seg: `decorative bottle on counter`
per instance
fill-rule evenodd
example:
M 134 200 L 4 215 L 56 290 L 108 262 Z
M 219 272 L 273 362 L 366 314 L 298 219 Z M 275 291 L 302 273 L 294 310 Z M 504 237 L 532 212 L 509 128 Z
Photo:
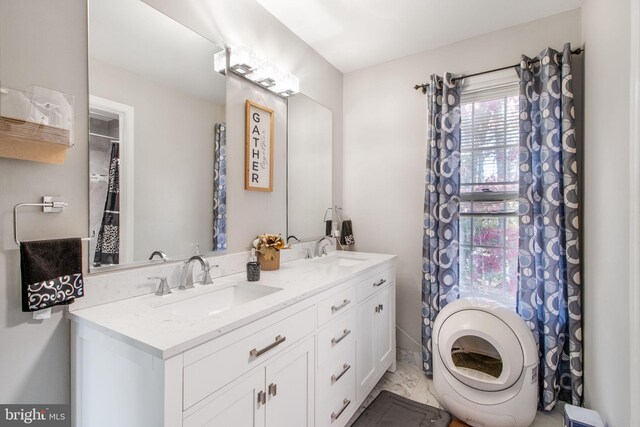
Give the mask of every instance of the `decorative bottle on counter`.
M 246 265 L 247 273 L 247 281 L 258 281 L 260 278 L 260 274 L 261 268 L 256 255 L 256 249 L 252 247 L 251 251 L 251 255 Z

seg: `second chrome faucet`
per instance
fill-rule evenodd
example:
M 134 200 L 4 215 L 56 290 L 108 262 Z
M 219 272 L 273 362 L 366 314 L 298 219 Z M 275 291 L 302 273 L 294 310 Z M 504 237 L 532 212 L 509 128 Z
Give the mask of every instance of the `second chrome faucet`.
M 194 255 L 186 261 L 182 267 L 179 289 L 188 289 L 194 287 L 193 276 L 193 261 L 197 261 L 201 264 L 202 270 L 202 278 L 199 283 L 205 285 L 212 284 L 213 282 L 210 272 L 211 267 L 218 267 L 218 265 L 211 266 L 207 260 L 202 255 Z

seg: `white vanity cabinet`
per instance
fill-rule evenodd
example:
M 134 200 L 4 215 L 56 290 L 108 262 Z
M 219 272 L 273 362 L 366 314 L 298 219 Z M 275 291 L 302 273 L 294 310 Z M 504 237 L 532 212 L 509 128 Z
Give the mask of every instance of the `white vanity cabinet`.
M 359 296 L 366 299 L 358 304 L 356 312 L 356 327 L 357 331 L 356 344 L 356 395 L 359 400 L 364 399 L 384 372 L 395 359 L 395 286 L 388 270 L 378 275 L 373 276 L 358 284 Z
M 314 401 L 313 396 L 314 368 L 314 346 L 313 337 L 309 337 L 279 356 L 234 381 L 214 394 L 203 407 L 184 418 L 183 427 L 220 426 L 277 427 L 313 427 L 313 417 Z
M 348 421 L 356 405 L 355 392 L 355 373 L 356 295 L 355 287 L 351 282 L 348 288 L 340 290 L 318 304 L 318 322 L 325 321 L 324 325 L 320 326 L 316 334 L 317 350 L 316 398 L 316 427 L 331 426 L 342 426 Z
M 344 427 L 387 368 L 395 370 L 395 274 L 392 256 L 384 261 L 370 266 L 360 274 L 352 274 L 319 292 L 301 296 L 263 317 L 255 316 L 254 320 L 209 340 L 163 358 L 163 353 L 137 340 L 82 321 L 81 316 L 72 316 L 72 393 L 74 426 L 80 427 L 198 427 L 202 426 L 267 427 Z
M 253 371 L 219 391 L 205 407 L 191 415 L 184 418 L 183 427 L 208 426 L 246 426 L 265 427 L 265 406 L 261 402 L 260 393 L 264 393 L 265 381 L 265 375 L 263 371 Z

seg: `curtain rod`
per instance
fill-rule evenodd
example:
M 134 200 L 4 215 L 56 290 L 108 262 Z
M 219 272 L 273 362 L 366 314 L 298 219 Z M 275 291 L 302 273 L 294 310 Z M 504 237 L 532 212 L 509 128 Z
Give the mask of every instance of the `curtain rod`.
M 467 75 L 465 75 L 452 79 L 452 81 L 463 79 L 465 78 L 477 76 L 508 69 L 513 68 L 520 66 L 520 63 L 516 64 L 499 68 L 483 71 Z M 423 94 L 427 94 L 426 93 L 429 83 L 423 84 L 416 84 L 413 88 L 416 90 L 421 89 Z M 584 52 L 584 48 L 578 48 L 571 51 L 572 55 L 578 55 Z M 531 65 L 535 63 L 540 61 L 540 59 L 534 59 L 536 60 L 529 61 L 528 65 Z

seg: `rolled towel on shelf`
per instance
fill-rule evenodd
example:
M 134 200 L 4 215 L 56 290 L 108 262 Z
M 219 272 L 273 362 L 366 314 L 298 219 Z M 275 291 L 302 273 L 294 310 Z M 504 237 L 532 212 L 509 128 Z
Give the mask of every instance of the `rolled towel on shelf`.
M 82 246 L 80 238 L 21 242 L 20 247 L 20 254 L 22 285 L 22 312 L 33 312 L 57 305 L 72 303 L 75 299 L 84 296 L 82 269 Z

